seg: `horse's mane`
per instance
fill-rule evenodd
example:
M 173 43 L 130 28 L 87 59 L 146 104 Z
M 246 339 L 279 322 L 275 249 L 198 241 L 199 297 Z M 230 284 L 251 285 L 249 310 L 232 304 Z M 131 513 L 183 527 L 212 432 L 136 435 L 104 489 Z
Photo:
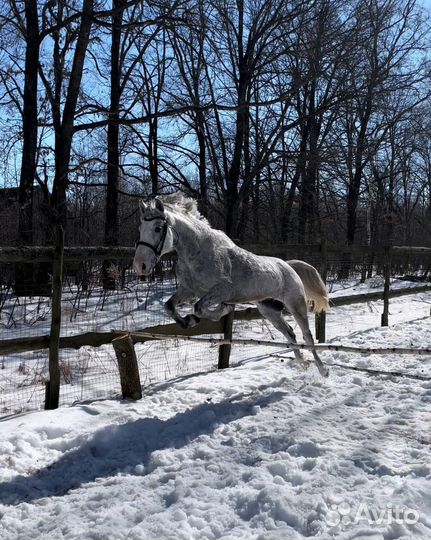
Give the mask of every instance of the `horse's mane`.
M 197 201 L 189 197 L 184 196 L 181 192 L 176 192 L 171 194 L 161 196 L 160 198 L 164 205 L 171 211 L 182 214 L 187 217 L 191 217 L 199 220 L 203 222 L 207 223 L 207 221 L 198 210 Z

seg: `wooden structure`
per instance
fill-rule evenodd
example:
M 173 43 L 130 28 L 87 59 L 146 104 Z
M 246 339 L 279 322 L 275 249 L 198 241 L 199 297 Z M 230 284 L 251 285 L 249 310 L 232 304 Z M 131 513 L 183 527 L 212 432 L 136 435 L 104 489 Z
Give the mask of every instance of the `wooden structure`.
M 133 341 L 129 333 L 125 335 L 119 336 L 112 341 L 112 343 L 117 359 L 121 385 L 122 395 L 123 399 L 130 398 L 136 400 L 142 398 L 142 392 L 138 364 Z
M 56 231 L 56 243 L 53 262 L 52 285 L 52 305 L 51 326 L 49 348 L 49 380 L 46 384 L 45 405 L 45 409 L 56 409 L 59 405 L 60 383 L 59 352 L 59 344 L 61 328 L 61 307 L 63 268 L 64 234 L 64 230 L 59 226 Z
M 117 357 L 123 397 L 137 399 L 142 395 L 136 358 L 134 351 L 134 344 L 152 339 L 147 335 L 181 336 L 190 337 L 202 335 L 221 334 L 224 338 L 219 343 L 219 355 L 218 368 L 223 369 L 228 367 L 232 343 L 232 331 L 234 320 L 252 320 L 262 318 L 255 307 L 233 312 L 217 322 L 202 320 L 198 326 L 190 329 L 181 329 L 174 323 L 137 330 L 125 337 L 123 332 L 90 332 L 73 336 L 60 336 L 61 316 L 61 295 L 63 262 L 68 261 L 78 261 L 91 259 L 104 260 L 118 259 L 129 260 L 134 256 L 134 248 L 126 247 L 64 247 L 63 233 L 59 229 L 55 247 L 45 247 L 0 248 L 0 263 L 49 262 L 53 264 L 52 318 L 50 335 L 0 340 L 0 355 L 4 355 L 49 348 L 49 367 L 50 379 L 46 387 L 45 408 L 54 408 L 58 406 L 60 379 L 58 365 L 58 351 L 63 348 L 76 349 L 85 346 L 97 347 L 106 344 L 112 343 Z M 394 258 L 401 255 L 431 255 L 431 248 L 414 248 L 398 246 L 384 249 L 380 254 L 384 256 L 384 292 L 379 291 L 362 294 L 333 298 L 330 302 L 332 307 L 375 300 L 384 300 L 384 308 L 382 316 L 382 325 L 389 324 L 389 298 L 431 290 L 431 284 L 402 289 L 390 290 L 391 269 Z M 328 254 L 332 251 L 323 244 L 311 248 L 320 255 L 320 273 L 325 280 L 328 269 Z M 316 318 L 316 335 L 319 342 L 325 342 L 325 316 L 321 315 Z M 280 254 L 275 245 L 273 250 Z M 370 252 L 368 247 L 365 252 Z

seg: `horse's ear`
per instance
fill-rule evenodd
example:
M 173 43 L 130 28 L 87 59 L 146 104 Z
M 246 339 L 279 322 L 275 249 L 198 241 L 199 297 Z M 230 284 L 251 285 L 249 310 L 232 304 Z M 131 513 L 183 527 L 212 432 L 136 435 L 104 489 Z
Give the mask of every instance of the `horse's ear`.
M 164 206 L 162 202 L 159 198 L 155 198 L 155 207 L 160 213 L 164 214 Z
M 147 209 L 147 206 L 143 200 L 140 200 L 139 203 L 140 217 L 143 218 L 144 214 Z

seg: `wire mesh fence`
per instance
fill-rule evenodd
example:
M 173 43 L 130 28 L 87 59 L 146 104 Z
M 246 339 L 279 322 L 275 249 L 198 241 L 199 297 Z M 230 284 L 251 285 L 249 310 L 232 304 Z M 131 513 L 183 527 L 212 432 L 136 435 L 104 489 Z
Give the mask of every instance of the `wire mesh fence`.
M 62 294 L 62 336 L 79 336 L 86 333 L 108 333 L 112 331 L 135 331 L 172 322 L 164 312 L 163 305 L 176 289 L 175 260 L 167 259 L 149 280 L 139 281 L 131 269 L 129 260 L 111 263 L 109 269 L 115 288 L 103 288 L 103 261 L 90 259 L 65 264 Z M 44 273 L 30 262 L 31 272 L 16 271 L 17 263 L 2 263 L 0 259 L 0 344 L 16 340 L 22 342 L 37 337 L 46 336 L 46 346 L 0 355 L 0 415 L 44 407 L 45 384 L 48 379 L 48 342 L 51 319 L 51 296 L 45 292 L 50 288 L 49 264 L 44 265 L 47 290 L 35 289 L 35 275 L 40 276 Z M 270 253 L 286 259 L 302 259 L 313 265 L 326 275 L 328 290 L 332 296 L 383 289 L 384 252 L 373 254 L 369 252 L 346 253 L 309 246 L 273 248 Z M 98 346 L 82 346 L 77 349 L 61 348 L 59 361 L 61 380 L 60 405 L 91 399 L 119 395 L 120 389 L 117 361 L 111 344 Z M 141 381 L 145 386 L 181 375 L 204 371 L 215 368 L 217 364 L 218 346 L 169 341 L 149 342 L 135 345 Z M 380 300 L 339 308 L 329 312 L 327 318 L 327 337 L 329 341 L 372 326 L 379 326 L 382 307 Z M 404 255 L 393 253 L 392 272 L 395 287 L 397 277 L 408 278 L 410 283 L 420 280 L 429 281 L 431 257 L 427 252 Z M 429 314 L 430 293 L 424 293 L 399 302 L 395 299 L 391 303 L 394 321 L 408 320 Z M 276 330 L 264 320 L 252 321 L 235 321 L 234 336 L 264 340 L 282 339 Z M 234 349 L 232 356 L 233 365 L 265 351 L 251 351 L 247 346 Z M 298 333 L 294 320 L 288 321 Z M 21 281 L 18 288 L 15 281 L 19 277 Z M 23 281 L 26 276 L 30 278 L 27 284 Z M 266 250 L 255 248 L 258 253 Z
M 2 356 L 0 360 L 0 415 L 5 415 L 29 410 L 40 409 L 44 402 L 45 390 L 45 385 L 47 374 L 47 368 L 48 350 L 42 351 L 35 351 L 17 354 Z
M 103 287 L 102 262 L 89 260 L 78 263 L 65 263 L 62 293 L 62 311 L 61 336 L 74 336 L 93 332 L 97 333 L 142 328 L 170 322 L 162 309 L 163 298 L 175 290 L 175 277 L 172 271 L 173 261 L 165 261 L 152 278 L 144 282 L 137 280 L 129 265 L 111 265 L 116 288 L 111 290 Z M 17 265 L 13 263 L 3 263 L 0 281 L 0 342 L 5 343 L 14 340 L 22 343 L 29 339 L 45 336 L 48 344 L 51 320 L 51 296 L 40 290 L 35 291 L 33 278 L 30 272 L 15 273 Z M 111 346 L 85 347 L 77 349 L 61 349 L 59 361 L 61 381 L 60 403 L 64 405 L 77 401 L 118 393 L 120 388 L 115 357 Z M 0 355 L 0 415 L 43 407 L 45 398 L 45 383 L 49 379 L 48 366 L 48 348 Z M 49 288 L 51 276 L 48 272 L 45 278 Z M 19 287 L 15 286 L 17 278 L 21 280 Z M 24 276 L 28 276 L 28 282 L 23 282 Z M 45 265 L 45 270 L 49 271 L 49 265 Z

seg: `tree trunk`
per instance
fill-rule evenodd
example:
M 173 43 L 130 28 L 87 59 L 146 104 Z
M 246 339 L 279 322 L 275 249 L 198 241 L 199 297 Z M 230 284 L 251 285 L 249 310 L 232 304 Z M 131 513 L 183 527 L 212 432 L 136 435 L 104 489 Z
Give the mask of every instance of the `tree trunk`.
M 66 196 L 68 185 L 68 177 L 72 143 L 75 114 L 80 89 L 85 57 L 89 42 L 93 19 L 92 16 L 94 0 L 84 0 L 79 30 L 68 87 L 60 130 L 60 136 L 56 137 L 55 158 L 55 172 L 51 200 L 51 221 L 66 228 L 67 218 L 67 203 Z
M 292 212 L 296 194 L 301 176 L 304 175 L 306 162 L 306 156 L 308 136 L 308 129 L 303 129 L 301 132 L 301 141 L 294 175 L 292 179 L 283 211 L 281 229 L 282 230 L 281 237 L 283 242 L 286 242 L 289 236 Z
M 235 133 L 232 157 L 226 180 L 226 234 L 232 238 L 238 237 L 238 224 L 240 200 L 239 193 L 239 187 L 241 172 L 241 166 L 246 135 L 249 129 L 249 109 L 247 101 L 247 90 L 250 76 L 243 48 L 244 26 L 244 2 L 241 0 L 238 3 L 238 31 L 237 35 L 238 45 L 238 91 L 237 104 L 238 108 L 236 114 Z
M 318 165 L 318 147 L 319 127 L 316 115 L 315 99 L 316 91 L 316 82 L 312 81 L 310 90 L 306 107 L 308 120 L 305 132 L 308 136 L 308 152 L 306 152 L 306 162 L 303 169 L 301 189 L 301 194 L 298 221 L 298 240 L 303 243 L 310 241 L 315 235 L 315 225 L 317 218 L 317 194 L 316 190 Z
M 31 245 L 33 241 L 33 186 L 36 174 L 37 134 L 38 110 L 37 104 L 38 86 L 38 71 L 40 43 L 37 6 L 37 0 L 30 0 L 25 3 L 26 27 L 26 44 L 23 112 L 23 140 L 22 159 L 18 199 L 19 205 L 19 242 L 24 245 Z
M 18 244 L 23 245 L 33 245 L 33 188 L 36 175 L 38 107 L 37 99 L 38 95 L 38 72 L 40 45 L 37 0 L 28 0 L 25 4 L 26 36 L 25 70 L 24 77 L 23 122 L 23 143 L 20 180 L 18 194 L 19 213 L 18 234 Z M 15 270 L 15 292 L 18 296 L 39 294 L 34 277 L 36 273 L 34 265 L 28 264 L 26 265 L 16 265 Z
M 242 74 L 240 78 L 239 108 L 237 112 L 236 125 L 236 130 L 234 148 L 231 164 L 226 181 L 226 233 L 232 238 L 237 236 L 238 232 L 238 227 L 239 207 L 240 203 L 239 196 L 239 186 L 241 171 L 242 156 L 244 148 L 244 141 L 249 128 L 248 113 L 248 107 L 246 107 L 245 89 L 246 85 Z
M 107 158 L 108 162 L 107 169 L 107 185 L 105 215 L 105 223 L 104 246 L 114 246 L 118 245 L 118 196 L 120 163 L 119 140 L 119 126 L 116 122 L 119 118 L 121 75 L 120 59 L 121 29 L 124 11 L 120 8 L 124 5 L 124 0 L 113 0 L 112 5 L 113 11 L 120 7 L 119 11 L 115 11 L 112 20 L 111 63 L 110 113 L 110 118 L 115 122 L 108 125 L 107 130 Z M 115 261 L 104 261 L 102 272 L 103 280 L 103 286 L 105 290 L 114 290 L 116 286 L 116 281 L 110 270 Z
M 196 114 L 196 121 L 195 121 L 199 152 L 199 161 L 198 165 L 199 181 L 201 204 L 201 211 L 204 216 L 208 216 L 208 190 L 206 174 L 206 143 L 204 122 L 203 113 L 199 110 Z
M 364 106 L 360 112 L 360 128 L 357 140 L 354 160 L 355 170 L 351 181 L 348 188 L 347 199 L 347 233 L 346 238 L 348 246 L 353 246 L 355 238 L 357 215 L 357 207 L 358 205 L 363 172 L 365 164 L 364 161 L 364 156 L 366 149 L 366 134 L 372 110 L 372 88 L 370 85 Z
M 159 194 L 159 190 L 158 163 L 158 130 L 157 117 L 149 121 L 149 127 L 148 154 L 152 196 L 155 196 Z

